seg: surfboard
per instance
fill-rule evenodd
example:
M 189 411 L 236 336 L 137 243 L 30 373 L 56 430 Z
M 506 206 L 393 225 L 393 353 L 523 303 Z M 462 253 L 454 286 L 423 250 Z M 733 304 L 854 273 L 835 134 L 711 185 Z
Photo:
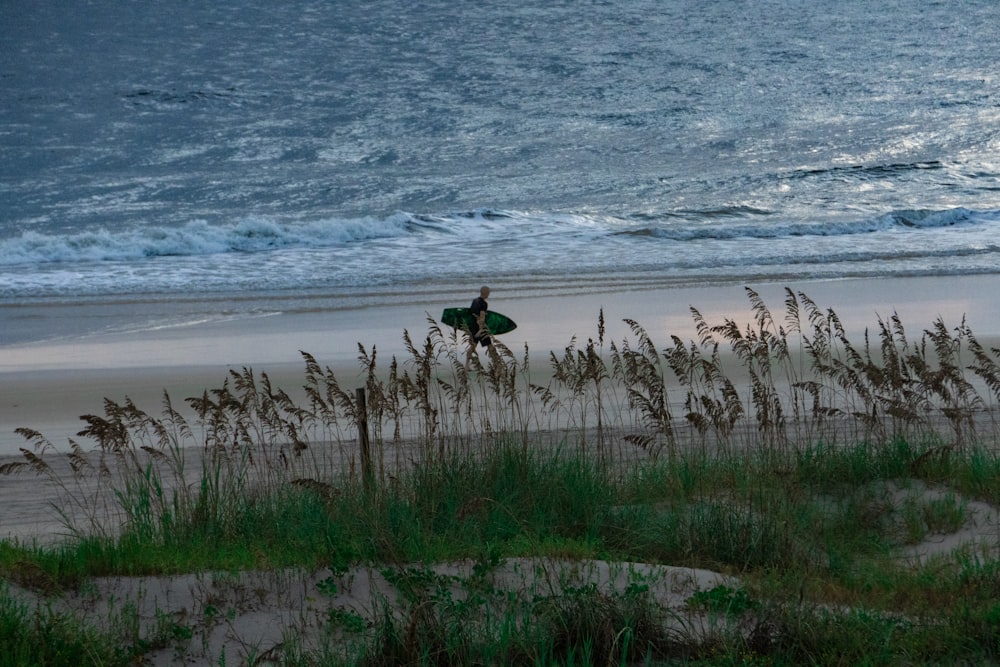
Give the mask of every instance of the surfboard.
M 447 308 L 443 311 L 441 322 L 457 329 L 469 330 L 474 322 L 473 314 L 469 308 Z M 503 314 L 493 311 L 487 311 L 485 320 L 486 326 L 490 333 L 496 335 L 507 333 L 514 330 L 517 326 L 515 322 Z

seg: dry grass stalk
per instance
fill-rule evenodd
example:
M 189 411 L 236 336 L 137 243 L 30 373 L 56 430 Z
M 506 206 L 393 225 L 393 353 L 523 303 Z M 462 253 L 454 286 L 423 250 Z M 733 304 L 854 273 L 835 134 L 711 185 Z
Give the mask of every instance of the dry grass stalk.
M 553 431 L 576 442 L 601 463 L 612 463 L 615 443 L 637 446 L 649 455 L 674 454 L 678 447 L 789 447 L 862 440 L 876 442 L 933 436 L 956 448 L 997 436 L 993 414 L 1000 396 L 1000 351 L 982 346 L 964 321 L 952 331 L 939 319 L 916 340 L 909 339 L 897 314 L 884 318 L 855 346 L 834 310 L 821 308 L 801 292 L 787 291 L 780 323 L 756 291 L 746 290 L 754 318 L 743 327 L 730 317 L 714 325 L 691 307 L 697 338 L 687 342 L 674 335 L 662 351 L 638 321 L 626 320 L 631 335 L 605 346 L 604 313 L 599 313 L 597 336 L 579 347 L 574 336 L 561 355 L 549 354 L 550 381 L 532 380 L 527 345 L 520 360 L 498 340 L 485 367 L 477 360 L 471 373 L 464 369 L 465 336 L 455 330 L 446 334 L 430 316 L 428 336 L 418 342 L 403 332 L 408 358 L 380 365 L 376 350 L 359 345 L 358 361 L 367 396 L 369 432 L 377 448 L 379 479 L 419 461 L 442 461 L 455 454 L 472 455 L 484 444 L 502 440 L 535 447 L 537 431 Z M 31 446 L 22 449 L 22 459 L 2 466 L 0 473 L 35 472 L 62 486 L 92 529 L 109 533 L 124 501 L 138 498 L 153 516 L 209 511 L 206 496 L 223 505 L 240 494 L 306 480 L 331 485 L 342 471 L 355 475 L 358 405 L 333 372 L 304 351 L 304 405 L 251 369 L 232 370 L 220 386 L 185 401 L 193 415 L 186 418 L 165 393 L 160 415 L 147 414 L 127 398 L 121 404 L 105 399 L 103 415 L 85 415 L 80 436 L 92 442 L 90 450 L 74 441 L 64 455 L 33 429 L 18 430 Z M 70 478 L 53 463 L 65 455 Z M 201 465 L 189 470 L 190 452 L 198 452 Z M 387 445 L 396 457 L 386 461 Z

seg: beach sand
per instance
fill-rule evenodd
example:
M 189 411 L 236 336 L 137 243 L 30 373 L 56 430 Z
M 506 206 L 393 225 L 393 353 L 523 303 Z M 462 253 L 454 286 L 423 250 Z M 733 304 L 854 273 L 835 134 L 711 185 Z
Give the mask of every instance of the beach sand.
M 81 414 L 101 414 L 104 397 L 119 402 L 128 397 L 145 410 L 156 411 L 166 390 L 175 404 L 221 384 L 230 370 L 248 367 L 268 374 L 275 385 L 292 392 L 303 384 L 301 349 L 313 355 L 321 365 L 331 367 L 346 388 L 359 381 L 358 344 L 377 349 L 380 366 L 386 368 L 391 357 L 408 358 L 403 338 L 404 329 L 419 344 L 428 332 L 427 317 L 439 318 L 443 307 L 467 304 L 410 300 L 401 295 L 399 305 L 332 312 L 308 312 L 186 326 L 30 344 L 0 346 L 0 456 L 15 454 L 26 441 L 13 431 L 21 426 L 36 429 L 61 449 L 82 426 Z M 550 350 L 560 354 L 575 336 L 579 346 L 598 336 L 598 314 L 603 310 L 607 342 L 630 337 L 625 318 L 637 320 L 660 348 L 669 345 L 672 334 L 686 341 L 696 337 L 690 307 L 696 308 L 710 324 L 730 318 L 743 325 L 753 320 L 744 285 L 601 290 L 600 285 L 572 285 L 562 294 L 525 297 L 494 284 L 490 307 L 513 318 L 519 326 L 502 340 L 520 358 L 527 345 L 534 367 L 546 366 Z M 822 308 L 833 308 L 853 338 L 877 327 L 878 318 L 898 313 L 910 337 L 915 338 L 939 316 L 952 328 L 965 319 L 982 342 L 1000 339 L 1000 313 L 996 307 L 1000 276 L 960 276 L 868 279 L 746 284 L 762 296 L 777 320 L 784 316 L 785 287 L 805 294 Z M 71 331 L 71 323 L 56 321 L 53 328 Z M 47 307 L 43 316 L 57 320 L 60 315 Z
M 464 304 L 401 300 L 401 305 L 331 313 L 302 313 L 47 343 L 0 347 L 0 460 L 18 460 L 17 450 L 27 443 L 13 431 L 18 427 L 35 428 L 60 448 L 83 426 L 80 414 L 102 414 L 104 397 L 120 403 L 128 396 L 143 410 L 156 414 L 166 390 L 176 405 L 222 383 L 230 370 L 251 367 L 294 395 L 304 382 L 303 349 L 334 370 L 345 388 L 363 385 L 357 360 L 359 341 L 370 352 L 375 345 L 383 369 L 393 355 L 408 359 L 402 336 L 407 329 L 418 344 L 428 332 L 427 316 L 439 317 L 444 307 Z M 134 600 L 146 623 L 154 623 L 164 613 L 191 615 L 205 604 L 251 588 L 267 592 L 254 604 L 231 603 L 239 612 L 224 625 L 199 625 L 191 654 L 214 664 L 221 657 L 280 648 L 286 628 L 301 624 L 305 611 L 321 615 L 334 607 L 368 615 L 374 600 L 387 595 L 384 585 L 369 579 L 371 568 L 358 567 L 337 599 L 327 600 L 317 591 L 330 572 L 246 572 L 225 581 L 212 572 L 149 578 L 110 577 L 93 583 L 99 594 L 69 595 L 61 604 L 89 618 L 103 618 L 105 601 Z M 728 317 L 745 326 L 753 317 L 744 286 L 674 287 L 605 291 L 593 285 L 543 297 L 527 297 L 507 292 L 495 283 L 490 307 L 517 320 L 519 328 L 502 339 L 519 356 L 527 344 L 534 367 L 546 367 L 550 350 L 559 354 L 575 336 L 579 346 L 598 335 L 598 315 L 603 309 L 606 343 L 630 337 L 624 318 L 638 320 L 660 349 L 669 345 L 672 334 L 686 341 L 696 337 L 690 310 L 693 306 L 713 325 Z M 761 295 L 779 322 L 784 316 L 785 287 L 805 294 L 822 308 L 835 310 L 853 340 L 896 312 L 913 341 L 940 316 L 951 329 L 965 319 L 982 343 L 1000 341 L 1000 318 L 994 303 L 1000 278 L 992 276 L 847 280 L 748 285 Z M 62 527 L 50 504 L 58 497 L 31 474 L 0 476 L 0 537 L 28 540 L 58 537 Z M 904 557 L 919 560 L 969 544 L 994 544 L 998 522 L 996 508 L 980 503 L 972 508 L 968 525 L 959 532 L 916 545 Z M 683 617 L 687 595 L 727 580 L 715 573 L 659 566 L 656 574 L 670 580 L 674 597 L 663 601 Z M 620 589 L 622 567 L 653 571 L 645 564 L 586 563 L 586 572 L 603 590 Z M 538 561 L 504 562 L 495 576 L 539 570 Z M 172 664 L 176 650 L 168 648 L 147 656 L 151 664 Z M 469 564 L 438 565 L 451 576 L 461 575 Z M 34 592 L 20 591 L 23 599 L 43 603 Z M 317 629 L 308 623 L 299 629 L 307 636 Z M 537 581 L 511 584 L 529 590 Z

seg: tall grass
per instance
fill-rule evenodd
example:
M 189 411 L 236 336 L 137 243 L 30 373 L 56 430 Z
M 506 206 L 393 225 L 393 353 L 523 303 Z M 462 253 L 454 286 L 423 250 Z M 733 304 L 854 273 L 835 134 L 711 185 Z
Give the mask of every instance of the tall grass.
M 520 358 L 498 341 L 485 368 L 464 371 L 463 334 L 444 330 L 432 319 L 422 342 L 403 332 L 410 358 L 391 358 L 384 368 L 376 352 L 359 344 L 360 383 L 367 392 L 366 424 L 374 444 L 374 472 L 381 487 L 411 466 L 443 461 L 456 454 L 478 454 L 501 442 L 516 442 L 523 449 L 571 445 L 603 466 L 640 457 L 676 456 L 679 451 L 803 450 L 816 444 L 940 442 L 940 453 L 996 441 L 995 409 L 1000 391 L 999 351 L 982 346 L 964 322 L 952 330 L 939 320 L 911 341 L 897 315 L 884 319 L 858 343 L 850 340 L 835 312 L 822 309 L 803 294 L 787 290 L 783 315 L 774 315 L 756 292 L 747 289 L 754 321 L 742 326 L 730 318 L 712 325 L 692 308 L 698 339 L 685 342 L 675 336 L 661 350 L 639 322 L 629 321 L 632 337 L 606 342 L 603 315 L 599 312 L 597 336 L 580 347 L 574 338 L 561 354 L 551 353 L 548 370 L 533 370 L 526 346 Z M 265 496 L 289 483 L 323 485 L 346 469 L 352 479 L 361 473 L 356 441 L 360 416 L 354 390 L 305 351 L 304 404 L 248 368 L 232 371 L 222 384 L 177 406 L 165 393 L 159 413 L 146 412 L 130 400 L 105 400 L 103 415 L 84 415 L 85 426 L 64 455 L 37 430 L 18 429 L 31 446 L 22 449 L 23 459 L 0 467 L 6 473 L 33 470 L 65 489 L 64 518 L 79 534 L 113 536 L 122 523 L 153 536 L 175 535 L 180 524 L 220 528 L 234 517 L 225 516 L 245 498 Z

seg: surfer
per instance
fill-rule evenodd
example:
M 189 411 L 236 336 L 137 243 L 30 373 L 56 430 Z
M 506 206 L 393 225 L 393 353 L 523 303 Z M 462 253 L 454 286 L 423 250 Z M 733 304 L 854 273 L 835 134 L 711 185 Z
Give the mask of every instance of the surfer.
M 487 299 L 491 291 L 488 286 L 482 286 L 478 297 L 473 300 L 470 309 L 473 319 L 470 329 L 470 343 L 466 358 L 465 369 L 469 371 L 472 356 L 477 353 L 477 343 L 488 348 L 492 343 L 489 330 L 486 326 L 485 320 L 488 309 Z

